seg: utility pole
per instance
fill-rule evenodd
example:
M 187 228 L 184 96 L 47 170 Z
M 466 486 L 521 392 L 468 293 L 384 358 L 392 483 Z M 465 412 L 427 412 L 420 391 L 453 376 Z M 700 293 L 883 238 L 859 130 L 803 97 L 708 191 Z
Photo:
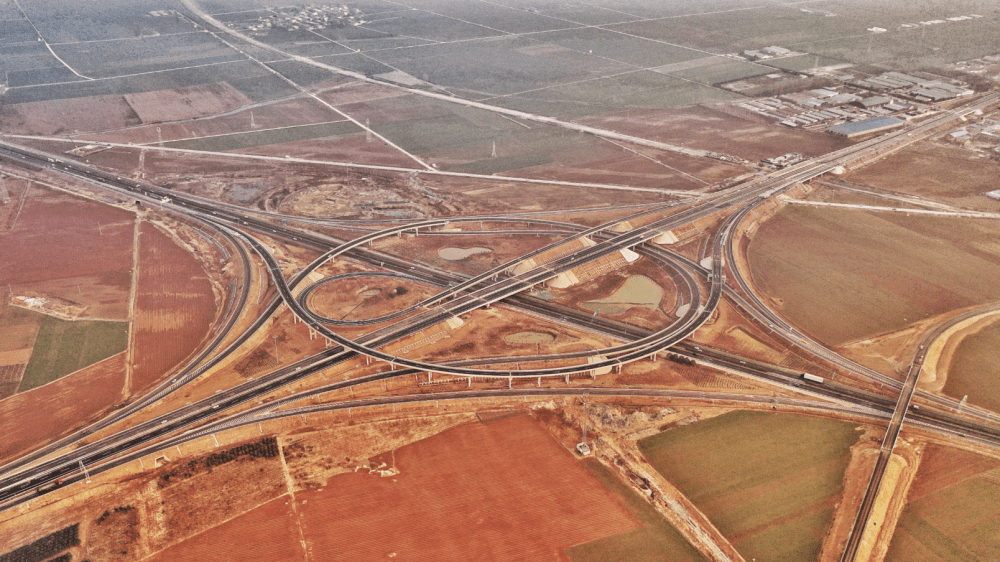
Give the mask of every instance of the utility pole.
M 372 132 L 370 126 L 370 121 L 367 117 L 366 120 L 365 124 L 366 132 L 366 142 L 371 142 L 372 138 Z
M 494 142 L 493 140 L 492 148 L 492 152 L 491 156 L 492 158 L 496 158 L 497 157 L 496 146 L 495 140 Z
M 250 128 L 252 129 L 256 129 L 256 126 L 253 113 L 251 109 L 250 114 Z

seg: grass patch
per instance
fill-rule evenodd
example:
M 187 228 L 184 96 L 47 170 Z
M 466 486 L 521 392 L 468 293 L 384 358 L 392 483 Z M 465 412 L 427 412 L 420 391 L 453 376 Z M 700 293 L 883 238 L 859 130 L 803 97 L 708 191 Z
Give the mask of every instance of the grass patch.
M 749 266 L 755 281 L 767 295 L 783 301 L 782 313 L 803 330 L 828 344 L 838 344 L 879 333 L 899 330 L 920 319 L 965 307 L 1000 300 L 1000 249 L 995 236 L 996 225 L 991 221 L 930 217 L 909 217 L 902 213 L 871 213 L 861 211 L 788 206 L 762 224 L 748 247 Z
M 1000 555 L 1000 535 L 997 531 L 997 522 L 1000 518 L 1000 484 L 994 470 L 991 478 L 985 473 L 964 480 L 923 497 L 907 505 L 901 516 L 886 558 L 887 562 L 953 561 L 958 562 L 973 562 L 983 560 L 997 560 Z
M 338 137 L 360 132 L 361 128 L 349 121 L 340 121 L 336 122 L 296 126 L 279 129 L 228 134 L 202 138 L 175 141 L 164 143 L 167 147 L 193 150 L 214 151 L 223 151 L 252 148 L 260 146 L 320 138 Z
M 997 361 L 997 349 L 1000 349 L 1000 323 L 995 323 L 962 340 L 957 349 L 948 370 L 948 374 L 944 392 L 950 396 L 960 398 L 968 394 L 970 403 L 995 411 L 1000 411 L 1000 390 L 995 382 L 1000 379 L 1000 365 Z
M 834 507 L 843 489 L 844 474 L 849 461 L 849 448 L 859 439 L 854 424 L 803 416 L 737 411 L 688 426 L 670 430 L 640 441 L 639 446 L 652 465 L 702 510 L 747 559 L 796 562 L 817 558 L 834 515 Z
M 110 357 L 125 350 L 127 344 L 128 322 L 96 321 L 69 321 L 49 316 L 43 316 L 30 359 L 18 391 L 23 392 L 43 385 L 58 379 L 65 375 Z
M 581 462 L 603 486 L 618 498 L 622 505 L 644 525 L 629 531 L 572 547 L 566 551 L 574 562 L 603 562 L 613 560 L 672 562 L 692 562 L 705 560 L 660 513 L 596 459 L 588 458 Z

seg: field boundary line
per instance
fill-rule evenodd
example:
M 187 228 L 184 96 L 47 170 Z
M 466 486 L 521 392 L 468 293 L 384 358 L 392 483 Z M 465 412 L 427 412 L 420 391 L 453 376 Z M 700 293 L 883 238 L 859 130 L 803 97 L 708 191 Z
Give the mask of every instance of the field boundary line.
M 140 147 L 144 150 L 183 153 L 202 156 L 207 155 L 231 158 L 256 159 L 266 161 L 303 163 L 345 168 L 380 170 L 384 171 L 482 179 L 487 180 L 542 184 L 557 186 L 587 188 L 654 193 L 684 198 L 696 198 L 705 195 L 697 191 L 690 191 L 637 187 L 625 185 L 588 183 L 521 177 L 505 175 L 490 175 L 432 169 L 428 170 L 390 166 L 329 161 L 293 157 L 287 158 L 262 155 L 160 147 L 151 145 Z M 74 139 L 28 135 L 3 135 L 12 138 L 68 143 L 73 143 Z M 112 142 L 94 141 L 109 147 L 131 149 L 141 148 L 136 145 Z M 83 142 L 77 138 L 76 142 Z
M 28 16 L 21 6 L 18 0 L 14 0 L 14 3 L 22 14 L 24 18 L 32 27 L 39 38 L 53 57 L 74 74 L 77 76 L 90 81 L 94 80 L 94 78 L 83 75 L 78 72 L 57 55 L 48 42 L 44 38 L 38 29 Z
M 136 335 L 135 322 L 135 309 L 138 293 L 140 259 L 139 252 L 140 236 L 142 217 L 137 215 L 134 224 L 132 256 L 133 260 L 132 275 L 130 290 L 128 310 L 128 334 L 126 350 L 125 375 L 122 391 L 122 399 L 131 397 L 132 374 L 132 362 L 134 351 Z
M 335 121 L 330 121 L 297 125 L 292 125 L 263 129 L 258 129 L 228 133 L 223 133 L 214 135 L 198 136 L 167 140 L 162 141 L 165 144 L 195 140 L 213 139 L 241 135 L 252 133 L 265 133 L 269 132 L 315 126 L 322 125 L 328 125 L 338 123 L 344 123 L 353 121 L 348 118 Z M 134 146 L 140 146 L 144 147 L 160 145 L 160 140 L 147 143 L 138 143 Z M 241 112 L 245 108 L 240 108 Z
M 300 545 L 301 545 L 305 562 L 309 562 L 308 547 L 304 537 L 304 532 L 302 528 L 302 519 L 298 511 L 296 502 L 294 481 L 292 477 L 284 455 L 283 437 L 275 436 L 279 454 L 279 460 L 284 477 L 287 491 L 285 495 L 290 498 L 291 506 L 295 519 L 296 527 L 298 531 Z

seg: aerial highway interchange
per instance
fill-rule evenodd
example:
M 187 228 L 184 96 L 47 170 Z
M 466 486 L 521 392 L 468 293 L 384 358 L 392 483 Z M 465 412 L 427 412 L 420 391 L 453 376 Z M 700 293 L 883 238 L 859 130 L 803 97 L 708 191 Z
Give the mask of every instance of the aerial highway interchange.
M 967 406 L 959 414 L 956 400 L 915 389 L 926 347 L 948 326 L 939 326 L 922 344 L 903 382 L 848 360 L 806 337 L 766 306 L 741 275 L 734 256 L 736 226 L 753 208 L 794 186 L 840 168 L 851 168 L 891 153 L 968 114 L 996 104 L 997 94 L 988 94 L 971 103 L 912 126 L 703 195 L 644 208 L 622 218 L 587 229 L 571 223 L 500 214 L 398 222 L 384 228 L 368 224 L 370 232 L 347 242 L 310 230 L 310 222 L 297 217 L 239 209 L 109 173 L 83 163 L 4 141 L 0 149 L 5 165 L 41 167 L 146 204 L 163 206 L 212 232 L 234 251 L 241 278 L 215 336 L 181 371 L 153 391 L 95 423 L 0 468 L 0 507 L 6 509 L 31 501 L 50 490 L 49 482 L 76 483 L 87 475 L 95 475 L 155 451 L 203 437 L 221 429 L 314 412 L 404 403 L 493 397 L 562 396 L 674 397 L 690 400 L 792 406 L 889 425 L 843 560 L 852 561 L 893 448 L 903 425 L 993 447 L 1000 446 L 1000 417 L 990 412 Z M 409 359 L 380 349 L 390 342 L 496 302 L 611 337 L 623 343 L 600 351 L 521 357 L 518 370 L 497 370 L 489 365 L 511 363 L 504 357 L 434 363 Z M 581 265 L 625 249 L 650 258 L 679 282 L 687 309 L 671 324 L 656 331 L 594 316 L 531 297 L 531 289 Z M 322 353 L 276 369 L 211 397 L 86 444 L 88 436 L 125 419 L 182 387 L 235 351 L 282 306 L 330 343 Z M 358 260 L 392 275 L 413 279 L 441 288 L 435 296 L 385 317 L 352 323 L 358 326 L 391 320 L 395 322 L 356 339 L 335 332 L 337 323 L 308 308 L 308 296 L 318 285 L 301 290 L 309 275 L 328 260 Z M 558 234 L 561 240 L 476 276 L 462 276 L 365 247 L 374 241 L 407 233 L 435 236 L 444 226 L 464 221 L 521 226 L 524 231 Z M 819 359 L 834 364 L 882 386 L 880 393 L 854 388 L 849 384 L 803 380 L 796 371 L 683 341 L 712 316 L 723 297 L 754 318 L 764 328 Z M 614 388 L 578 388 L 554 383 L 636 361 L 654 360 L 666 350 L 724 370 L 759 380 L 810 398 L 771 397 L 749 394 Z M 508 387 L 386 396 L 295 407 L 297 401 L 333 390 L 417 373 L 446 377 L 507 380 Z M 320 371 L 359 358 L 388 365 L 388 370 L 354 377 L 232 413 L 226 412 Z M 728 213 L 700 265 L 653 242 L 655 237 L 715 213 Z M 275 294 L 253 323 L 226 347 L 219 346 L 231 333 L 250 296 L 251 279 L 256 273 L 250 253 L 262 261 Z M 289 278 L 257 233 L 322 252 L 321 256 Z M 591 241 L 552 256 L 552 250 L 584 238 Z M 614 229 L 628 220 L 643 219 L 643 227 Z M 514 379 L 536 381 L 536 387 L 513 386 Z M 537 264 L 531 259 L 548 252 L 550 259 Z M 914 410 L 913 397 L 918 397 L 925 407 Z M 560 366 L 542 365 L 555 360 Z

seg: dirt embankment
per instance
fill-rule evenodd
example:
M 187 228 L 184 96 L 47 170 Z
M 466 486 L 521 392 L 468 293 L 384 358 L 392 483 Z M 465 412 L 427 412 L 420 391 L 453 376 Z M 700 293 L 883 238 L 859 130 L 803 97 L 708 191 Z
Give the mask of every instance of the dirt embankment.
M 947 383 L 948 371 L 957 349 L 964 339 L 977 333 L 996 322 L 1000 312 L 990 311 L 958 323 L 948 329 L 929 345 L 926 353 L 920 377 L 920 384 L 926 390 L 933 392 L 941 392 Z

